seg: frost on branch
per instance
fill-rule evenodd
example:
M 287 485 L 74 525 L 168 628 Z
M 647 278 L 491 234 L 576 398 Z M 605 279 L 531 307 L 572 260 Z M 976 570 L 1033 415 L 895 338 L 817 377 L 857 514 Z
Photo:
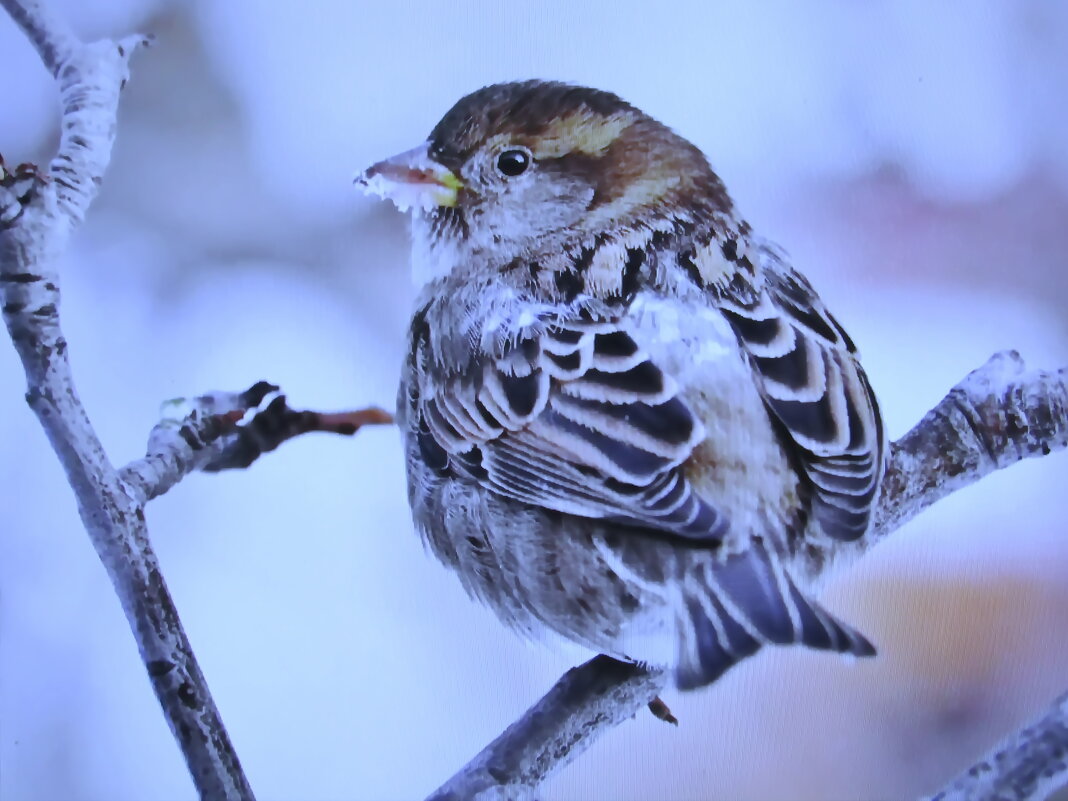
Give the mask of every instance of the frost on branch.
M 142 503 L 163 494 L 189 473 L 197 471 L 215 472 L 248 467 L 258 458 L 290 439 L 310 432 L 322 432 L 351 436 L 365 425 L 390 424 L 393 416 L 383 410 L 374 408 L 334 413 L 292 410 L 277 386 L 262 380 L 243 392 L 213 392 L 190 399 L 178 398 L 163 404 L 164 417 L 151 431 L 145 457 L 128 465 L 120 471 L 121 476 Z

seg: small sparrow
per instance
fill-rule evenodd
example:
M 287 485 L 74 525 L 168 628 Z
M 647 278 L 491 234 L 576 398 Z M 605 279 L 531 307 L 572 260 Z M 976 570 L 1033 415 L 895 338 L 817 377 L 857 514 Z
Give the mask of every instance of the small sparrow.
M 414 523 L 433 553 L 508 624 L 530 635 L 547 629 L 615 658 L 672 668 L 679 688 L 704 686 L 765 644 L 793 644 L 860 656 L 875 654 L 869 640 L 815 603 L 808 593 L 841 543 L 865 536 L 884 470 L 886 446 L 880 412 L 850 338 L 780 251 L 752 234 L 703 154 L 684 138 L 611 93 L 554 82 L 531 81 L 488 86 L 458 101 L 421 146 L 368 168 L 356 183 L 413 211 L 413 269 L 420 289 L 397 401 Z

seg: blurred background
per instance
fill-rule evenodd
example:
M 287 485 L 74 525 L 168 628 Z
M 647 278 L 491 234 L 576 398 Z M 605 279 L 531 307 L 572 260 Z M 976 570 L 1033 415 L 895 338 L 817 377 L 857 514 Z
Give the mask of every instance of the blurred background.
M 1035 0 L 977 0 L 963 7 L 920 0 L 657 4 L 452 2 L 54 0 L 85 37 L 154 32 L 157 45 L 134 59 L 111 170 L 63 265 L 63 317 L 82 397 L 115 463 L 139 457 L 163 399 L 268 380 L 282 384 L 296 408 L 392 407 L 413 288 L 408 274 L 407 220 L 386 205 L 356 196 L 350 180 L 366 164 L 419 143 L 456 98 L 489 82 L 530 77 L 562 79 L 612 90 L 671 125 L 707 152 L 754 228 L 786 248 L 860 346 L 894 438 L 906 431 L 961 378 L 999 349 L 1018 348 L 1034 368 L 1068 365 L 1068 5 Z M 184 622 L 259 799 L 411 799 L 425 796 L 516 718 L 585 654 L 519 641 L 424 552 L 409 523 L 397 432 L 375 428 L 350 439 L 312 436 L 287 444 L 243 473 L 191 477 L 148 509 L 152 535 Z M 798 650 L 768 650 L 705 691 L 664 697 L 681 722 L 676 730 L 643 713 L 607 736 L 543 787 L 542 799 L 909 799 L 934 790 L 1068 687 L 1068 458 L 1064 453 L 1018 465 L 940 503 L 827 587 L 825 604 L 876 642 L 880 658 L 856 664 Z M 23 399 L 23 375 L 12 348 L 0 343 L 0 796 L 7 801 L 190 799 L 195 792 L 152 694 L 118 603 L 91 548 L 58 465 Z M 0 148 L 8 162 L 47 159 L 57 142 L 57 90 L 13 24 L 0 15 Z

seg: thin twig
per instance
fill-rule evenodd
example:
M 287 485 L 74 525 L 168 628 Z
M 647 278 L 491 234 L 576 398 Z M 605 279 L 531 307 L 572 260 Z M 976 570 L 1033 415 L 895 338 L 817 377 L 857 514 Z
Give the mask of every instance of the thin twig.
M 228 437 L 202 469 L 209 472 L 248 467 L 257 459 L 292 438 L 314 432 L 329 433 L 351 437 L 366 425 L 392 424 L 392 414 L 376 407 L 344 412 L 327 413 L 307 410 L 300 411 L 289 409 L 284 395 L 278 395 L 260 412 L 247 423 L 240 426 L 232 436 Z
M 242 469 L 290 439 L 313 432 L 353 436 L 362 426 L 392 423 L 392 415 L 380 409 L 373 408 L 333 413 L 292 410 L 278 387 L 261 380 L 243 392 L 212 392 L 190 399 L 176 399 L 164 405 L 165 416 L 151 431 L 145 456 L 120 469 L 119 474 L 137 500 L 144 503 L 165 493 L 190 473 L 198 471 L 215 472 L 228 469 Z

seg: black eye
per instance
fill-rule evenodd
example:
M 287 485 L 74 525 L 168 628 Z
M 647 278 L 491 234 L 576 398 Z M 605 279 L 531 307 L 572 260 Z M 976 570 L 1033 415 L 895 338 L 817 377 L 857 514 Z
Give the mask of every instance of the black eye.
M 524 149 L 509 149 L 500 153 L 497 159 L 496 165 L 499 172 L 505 176 L 510 177 L 515 177 L 526 171 L 530 165 L 532 160 L 529 152 Z

